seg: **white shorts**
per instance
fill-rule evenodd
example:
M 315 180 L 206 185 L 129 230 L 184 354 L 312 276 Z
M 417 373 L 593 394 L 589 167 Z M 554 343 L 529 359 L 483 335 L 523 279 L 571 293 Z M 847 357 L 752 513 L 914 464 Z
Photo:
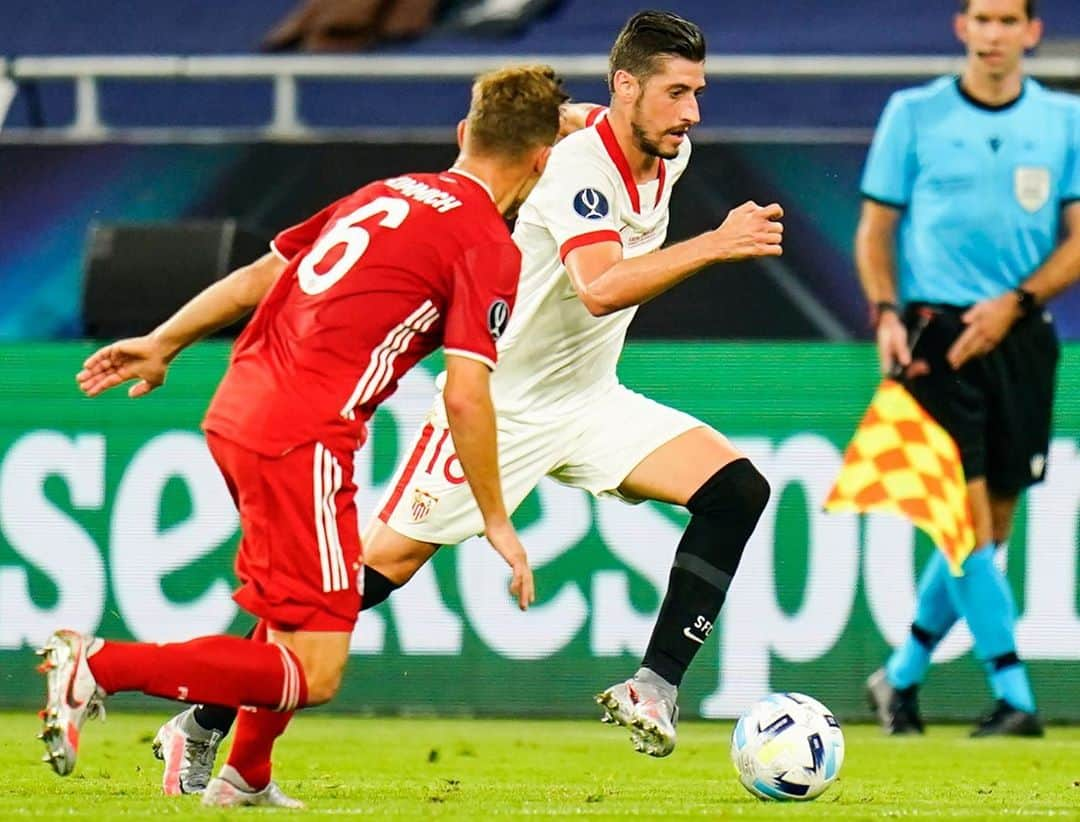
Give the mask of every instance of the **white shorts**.
M 631 503 L 641 501 L 623 497 L 617 489 L 636 466 L 659 447 L 691 429 L 706 425 L 692 416 L 656 402 L 619 384 L 590 403 L 579 416 L 526 423 L 500 416 L 497 421 L 500 471 L 507 510 L 514 511 L 545 476 L 596 495 L 612 495 Z M 400 464 L 378 509 L 380 519 L 405 537 L 439 545 L 455 545 L 483 532 L 483 519 L 466 482 L 449 430 L 440 396 L 410 448 L 408 457 Z

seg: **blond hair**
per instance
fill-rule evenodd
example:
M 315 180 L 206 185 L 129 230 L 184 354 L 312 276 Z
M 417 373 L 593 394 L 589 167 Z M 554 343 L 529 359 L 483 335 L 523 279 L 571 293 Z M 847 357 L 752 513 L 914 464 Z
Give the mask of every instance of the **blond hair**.
M 467 117 L 469 138 L 473 149 L 481 153 L 499 155 L 516 160 L 533 148 L 553 145 L 559 131 L 559 107 L 569 98 L 553 69 L 545 65 L 507 67 L 480 75 L 473 84 L 471 104 Z

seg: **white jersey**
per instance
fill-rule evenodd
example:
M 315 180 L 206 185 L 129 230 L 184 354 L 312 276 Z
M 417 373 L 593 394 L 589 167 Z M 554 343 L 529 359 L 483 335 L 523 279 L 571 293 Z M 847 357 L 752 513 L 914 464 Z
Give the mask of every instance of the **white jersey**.
M 522 254 L 522 273 L 514 313 L 498 344 L 498 364 L 492 376 L 492 391 L 497 412 L 499 468 L 506 507 L 513 512 L 546 476 L 593 494 L 623 498 L 620 487 L 635 466 L 666 443 L 705 423 L 618 385 L 616 366 L 635 307 L 600 318 L 590 315 L 571 284 L 562 260 L 575 248 L 601 241 L 620 241 L 625 257 L 635 257 L 659 248 L 665 242 L 671 188 L 686 168 L 691 148 L 685 140 L 676 159 L 660 161 L 657 180 L 638 186 L 608 124 L 604 119 L 596 126 L 574 133 L 555 146 L 544 174 L 521 210 L 513 237 Z M 379 518 L 405 537 L 437 545 L 453 545 L 484 531 L 483 519 L 462 471 L 440 396 L 395 474 L 380 505 Z
M 513 237 L 522 254 L 522 269 L 515 311 L 498 345 L 499 364 L 492 377 L 492 393 L 498 414 L 525 417 L 561 415 L 580 408 L 617 383 L 616 367 L 636 305 L 601 318 L 592 316 L 576 294 L 563 262 L 572 249 L 603 241 L 620 241 L 625 259 L 660 249 L 667 236 L 671 190 L 689 163 L 690 143 L 686 138 L 676 159 L 659 161 L 657 179 L 638 185 L 606 119 L 570 135 L 553 148 L 545 173 L 520 210 Z

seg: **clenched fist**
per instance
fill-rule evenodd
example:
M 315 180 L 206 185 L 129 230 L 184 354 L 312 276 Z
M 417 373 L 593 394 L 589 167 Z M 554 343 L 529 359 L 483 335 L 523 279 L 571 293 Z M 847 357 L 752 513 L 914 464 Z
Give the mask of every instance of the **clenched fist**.
M 780 221 L 784 213 L 782 207 L 777 202 L 762 207 L 751 200 L 730 211 L 721 226 L 709 233 L 715 261 L 729 261 L 782 255 L 783 225 Z

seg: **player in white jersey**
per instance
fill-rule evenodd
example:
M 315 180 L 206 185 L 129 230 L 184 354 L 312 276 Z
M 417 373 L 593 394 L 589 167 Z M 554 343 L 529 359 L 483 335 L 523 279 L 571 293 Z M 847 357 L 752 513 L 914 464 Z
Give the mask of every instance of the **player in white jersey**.
M 616 365 L 636 307 L 712 262 L 781 253 L 781 207 L 746 204 L 733 211 L 720 228 L 664 250 L 671 190 L 686 168 L 691 148 L 686 132 L 699 121 L 696 97 L 704 87 L 704 41 L 697 26 L 668 13 L 644 12 L 632 17 L 620 34 L 611 53 L 611 106 L 588 127 L 568 136 L 554 148 L 546 172 L 520 211 L 513 238 L 524 256 L 517 308 L 499 344 L 500 364 L 491 381 L 499 428 L 500 465 L 507 505 L 516 507 L 545 475 L 592 493 L 637 501 L 652 499 L 686 506 L 693 516 L 676 553 L 668 590 L 640 670 L 635 677 L 598 695 L 609 720 L 630 727 L 637 750 L 661 757 L 671 752 L 675 742 L 676 690 L 689 663 L 711 631 L 744 548 L 767 501 L 769 484 L 727 439 L 698 420 L 631 391 L 617 382 Z M 483 524 L 457 469 L 442 400 L 438 399 L 394 481 L 366 543 L 365 601 L 369 603 L 409 579 L 440 545 L 455 544 L 480 532 Z
M 590 113 L 591 126 L 566 137 L 553 151 L 551 169 L 521 209 L 513 235 L 523 257 L 519 294 L 523 302 L 498 345 L 503 359 L 493 379 L 499 409 L 513 419 L 528 411 L 531 417 L 564 418 L 616 389 L 616 364 L 637 305 L 596 317 L 581 299 L 576 299 L 575 285 L 567 275 L 566 258 L 577 250 L 597 243 L 618 243 L 624 259 L 636 258 L 660 248 L 666 239 L 671 191 L 687 167 L 691 150 L 689 138 L 683 138 L 673 159 L 657 161 L 653 179 L 638 185 L 614 133 L 612 123 L 601 108 Z
M 548 170 L 520 211 L 512 238 L 523 254 L 516 312 L 498 342 L 499 365 L 492 377 L 492 394 L 498 413 L 502 477 L 507 504 L 515 509 L 545 475 L 598 495 L 619 495 L 622 482 L 645 457 L 682 433 L 705 425 L 691 416 L 659 404 L 624 387 L 617 380 L 616 367 L 636 304 L 621 310 L 592 312 L 577 292 L 564 261 L 600 244 L 609 244 L 629 260 L 660 249 L 666 237 L 671 189 L 687 166 L 691 142 L 683 137 L 673 158 L 659 160 L 652 180 L 637 185 L 605 110 L 597 107 L 587 116 L 592 125 L 569 135 L 553 149 Z M 425 554 L 432 546 L 457 544 L 482 531 L 482 521 L 458 465 L 440 394 L 379 506 L 379 518 L 397 533 L 422 544 Z
M 700 120 L 696 96 L 704 89 L 704 39 L 696 25 L 666 12 L 642 12 L 629 19 L 611 51 L 611 108 L 590 110 L 583 127 L 555 145 L 542 178 L 521 208 L 513 236 L 523 255 L 516 308 L 498 343 L 499 363 L 491 382 L 497 417 L 500 470 L 507 507 L 516 508 L 545 475 L 597 495 L 610 495 L 634 502 L 654 500 L 685 506 L 693 515 L 675 555 L 668 589 L 639 672 L 598 695 L 608 720 L 629 727 L 637 751 L 664 757 L 674 748 L 677 688 L 690 661 L 709 635 L 746 544 L 769 497 L 768 483 L 726 438 L 697 419 L 635 393 L 617 382 L 616 366 L 635 308 L 711 263 L 781 254 L 781 207 L 746 203 L 730 212 L 719 228 L 665 249 L 670 191 L 685 169 L 691 152 L 687 132 Z M 364 610 L 379 603 L 410 578 L 442 545 L 454 545 L 483 531 L 483 521 L 462 475 L 441 394 L 393 479 L 378 516 L 364 536 Z M 203 728 L 226 732 L 231 714 L 213 707 L 198 709 L 189 719 Z M 503 329 L 506 318 L 491 316 L 488 323 L 493 332 Z

